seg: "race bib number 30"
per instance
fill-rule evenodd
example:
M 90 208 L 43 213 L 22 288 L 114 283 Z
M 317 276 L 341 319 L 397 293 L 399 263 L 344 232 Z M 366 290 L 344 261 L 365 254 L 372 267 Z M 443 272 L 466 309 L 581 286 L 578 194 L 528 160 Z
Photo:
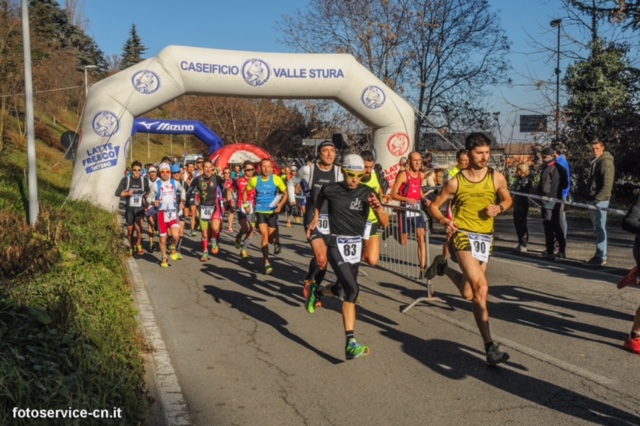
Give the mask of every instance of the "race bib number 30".
M 330 234 L 329 223 L 329 219 L 328 214 L 320 214 L 319 217 L 317 225 L 317 229 L 320 234 L 324 235 L 328 235 Z
M 336 237 L 337 246 L 343 260 L 348 263 L 354 264 L 359 263 L 361 259 L 362 245 L 362 239 L 359 235 L 355 237 Z
M 470 244 L 472 256 L 480 261 L 485 262 L 489 262 L 489 256 L 493 238 L 492 235 L 482 234 L 469 233 L 468 236 Z

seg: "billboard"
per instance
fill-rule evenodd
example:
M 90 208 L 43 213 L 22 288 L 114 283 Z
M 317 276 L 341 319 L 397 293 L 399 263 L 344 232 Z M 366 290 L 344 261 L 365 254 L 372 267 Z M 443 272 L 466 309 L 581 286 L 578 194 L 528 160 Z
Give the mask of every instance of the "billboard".
M 547 130 L 547 115 L 520 115 L 520 132 L 524 133 L 543 132 Z

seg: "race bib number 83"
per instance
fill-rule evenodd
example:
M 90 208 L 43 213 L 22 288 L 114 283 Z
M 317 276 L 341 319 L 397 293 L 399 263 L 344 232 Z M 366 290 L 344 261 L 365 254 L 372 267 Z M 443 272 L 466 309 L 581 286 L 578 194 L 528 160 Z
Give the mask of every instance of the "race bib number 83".
M 336 237 L 337 246 L 343 260 L 348 263 L 355 264 L 360 262 L 362 254 L 362 239 L 359 235 L 355 237 Z

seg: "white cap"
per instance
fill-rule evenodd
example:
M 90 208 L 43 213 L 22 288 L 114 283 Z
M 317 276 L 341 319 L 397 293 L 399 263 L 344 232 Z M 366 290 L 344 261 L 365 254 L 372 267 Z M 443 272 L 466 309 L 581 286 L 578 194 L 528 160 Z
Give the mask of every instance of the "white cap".
M 170 168 L 169 164 L 165 163 L 160 163 L 159 167 L 158 165 L 158 170 L 160 171 L 165 170 L 169 170 L 170 172 Z
M 343 159 L 342 168 L 343 168 L 349 171 L 360 172 L 364 172 L 364 162 L 361 156 L 356 154 L 349 154 Z
M 157 170 L 154 166 L 150 166 L 147 171 L 150 173 L 153 172 L 157 172 Z
M 298 170 L 296 166 L 291 166 L 290 169 L 292 171 L 296 171 Z

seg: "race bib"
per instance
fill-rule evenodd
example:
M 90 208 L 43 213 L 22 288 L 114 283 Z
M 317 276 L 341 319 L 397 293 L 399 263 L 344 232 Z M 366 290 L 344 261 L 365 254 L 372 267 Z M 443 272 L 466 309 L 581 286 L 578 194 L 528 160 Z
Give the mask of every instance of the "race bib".
M 420 216 L 420 211 L 419 213 L 420 208 L 420 204 L 419 203 L 414 206 L 412 206 L 406 205 L 407 208 L 412 210 L 406 210 L 405 213 L 406 217 L 415 217 Z
M 371 221 L 367 221 L 365 227 L 365 229 L 363 234 L 363 238 L 364 240 L 368 240 L 369 239 L 372 227 L 372 225 Z
M 215 211 L 215 206 L 200 206 L 200 218 L 203 220 L 210 220 L 212 216 Z
M 130 197 L 130 201 L 129 206 L 132 207 L 141 207 L 142 205 L 143 194 L 138 194 Z
M 167 223 L 177 219 L 177 211 L 175 210 L 165 210 L 164 213 L 164 222 Z
M 328 235 L 330 234 L 329 223 L 329 219 L 328 214 L 320 214 L 319 217 L 317 227 L 318 232 L 323 235 Z
M 493 237 L 492 235 L 485 234 L 481 234 L 469 233 L 468 236 L 470 244 L 472 256 L 480 261 L 485 262 L 485 263 L 489 261 L 489 255 Z
M 355 237 L 336 237 L 337 246 L 342 258 L 344 262 L 348 263 L 353 264 L 359 263 L 361 259 L 362 245 L 362 239 L 359 235 Z
M 248 215 L 253 213 L 253 205 L 252 203 L 242 204 L 241 210 L 244 214 Z

